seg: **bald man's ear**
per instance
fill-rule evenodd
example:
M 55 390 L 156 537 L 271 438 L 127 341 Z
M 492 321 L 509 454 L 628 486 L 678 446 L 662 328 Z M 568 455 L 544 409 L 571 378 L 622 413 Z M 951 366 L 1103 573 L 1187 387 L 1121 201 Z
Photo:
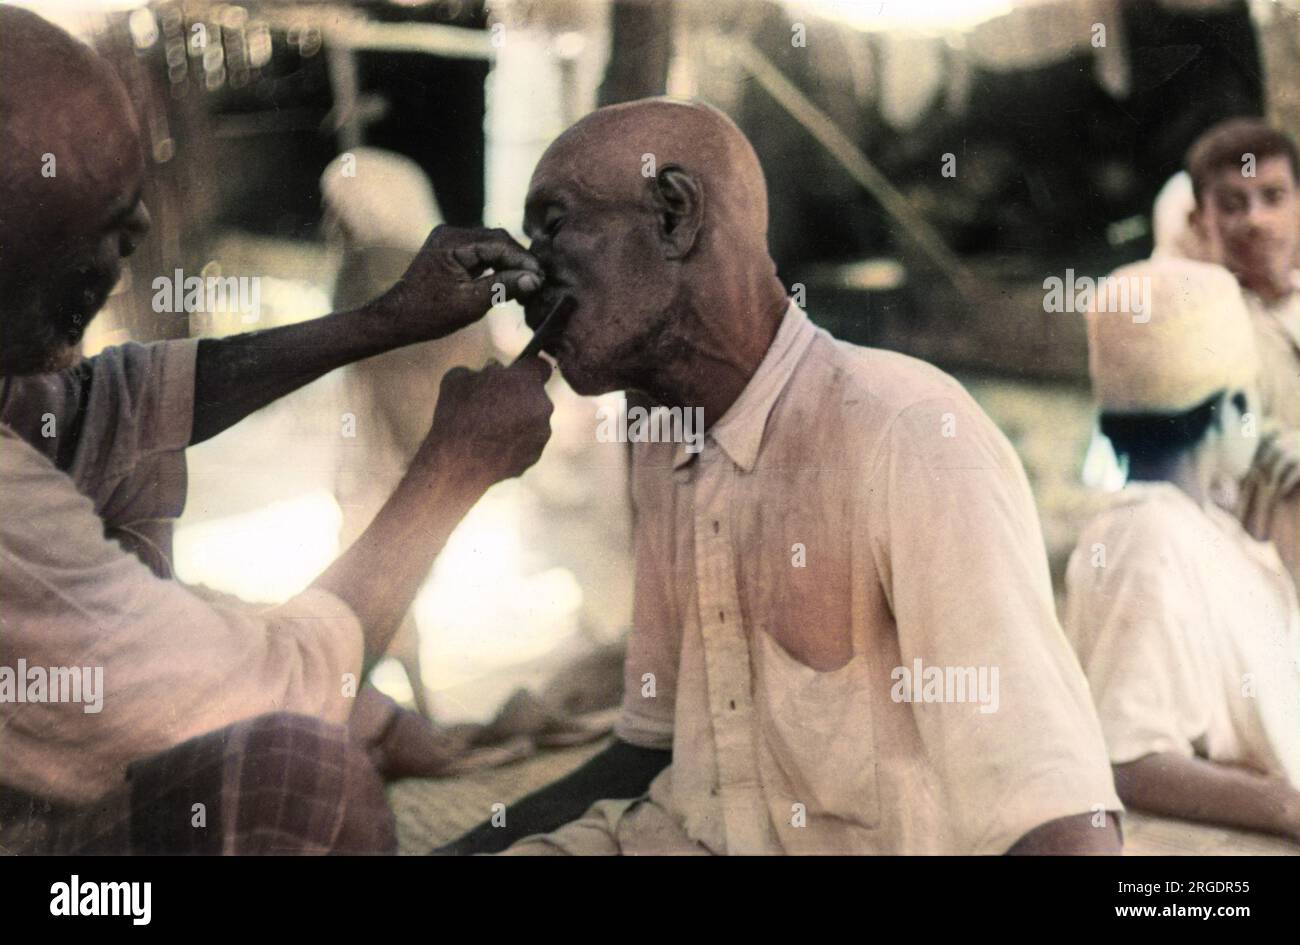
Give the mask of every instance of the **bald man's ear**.
M 681 259 L 687 256 L 694 246 L 703 221 L 704 205 L 703 189 L 698 179 L 680 167 L 666 165 L 656 176 L 653 189 L 659 223 L 659 234 L 667 259 Z

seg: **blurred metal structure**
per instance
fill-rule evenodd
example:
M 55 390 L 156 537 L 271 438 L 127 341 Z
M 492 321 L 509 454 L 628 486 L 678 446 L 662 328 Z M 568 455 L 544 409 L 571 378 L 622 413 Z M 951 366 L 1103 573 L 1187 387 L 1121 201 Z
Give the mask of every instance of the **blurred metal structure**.
M 899 226 L 901 233 L 928 257 L 969 303 L 978 304 L 982 295 L 979 282 L 928 223 L 878 169 L 872 161 L 807 97 L 749 42 L 742 38 L 726 39 L 742 67 L 824 148 L 829 152 L 846 172 L 874 198 Z

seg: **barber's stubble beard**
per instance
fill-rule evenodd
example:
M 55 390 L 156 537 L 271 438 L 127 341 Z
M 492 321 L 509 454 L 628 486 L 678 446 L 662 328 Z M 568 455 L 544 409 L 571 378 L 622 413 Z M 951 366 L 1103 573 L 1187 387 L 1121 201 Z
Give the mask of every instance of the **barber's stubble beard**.
M 72 366 L 80 357 L 79 345 L 89 324 L 106 301 L 111 285 L 106 288 L 107 275 L 88 270 L 75 272 L 65 279 L 54 280 L 46 291 L 35 290 L 30 284 L 13 291 L 4 291 L 3 310 L 0 314 L 0 373 L 11 375 L 50 373 Z

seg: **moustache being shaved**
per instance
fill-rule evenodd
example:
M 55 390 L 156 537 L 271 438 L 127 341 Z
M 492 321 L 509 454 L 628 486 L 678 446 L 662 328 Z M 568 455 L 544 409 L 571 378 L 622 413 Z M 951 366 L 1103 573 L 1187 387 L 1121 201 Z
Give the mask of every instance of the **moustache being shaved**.
M 577 307 L 577 301 L 571 296 L 565 295 L 549 311 L 535 331 L 534 336 L 516 359 L 514 363 L 536 356 L 543 350 L 544 346 L 560 336 L 565 330 L 569 321 Z

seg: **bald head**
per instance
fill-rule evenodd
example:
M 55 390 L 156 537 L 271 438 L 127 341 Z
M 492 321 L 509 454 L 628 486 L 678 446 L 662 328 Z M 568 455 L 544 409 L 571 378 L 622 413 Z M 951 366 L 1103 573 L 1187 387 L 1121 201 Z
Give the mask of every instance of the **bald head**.
M 665 171 L 681 170 L 697 179 L 705 194 L 705 211 L 701 235 L 711 240 L 715 235 L 761 245 L 766 256 L 767 194 L 763 171 L 749 141 L 726 115 L 707 105 L 663 99 L 649 99 L 598 109 L 572 126 L 547 149 L 533 176 L 533 189 L 543 190 L 552 182 L 568 183 L 595 198 L 616 201 L 636 201 L 652 193 L 656 179 Z
M 15 226 L 24 228 L 23 237 L 31 240 L 30 221 L 24 221 L 25 211 L 39 207 L 48 225 L 64 225 L 68 216 L 84 213 L 86 201 L 97 198 L 102 189 L 114 186 L 125 165 L 139 165 L 139 138 L 134 114 L 121 82 L 108 64 L 88 47 L 29 11 L 4 6 L 0 11 L 0 135 L 5 156 L 0 184 L 4 200 L 0 208 L 0 233 L 7 237 Z
M 42 369 L 78 339 L 117 281 L 123 260 L 148 225 L 140 199 L 144 166 L 137 123 L 126 90 L 110 66 L 89 48 L 29 11 L 0 5 L 0 154 L 0 299 L 0 369 L 7 373 Z
M 537 300 L 530 321 L 542 316 L 549 297 L 574 294 L 581 305 L 558 357 L 567 378 L 582 393 L 642 385 L 644 374 L 685 351 L 688 334 L 715 345 L 714 357 L 727 358 L 730 339 L 763 322 L 775 321 L 786 300 L 767 249 L 767 195 L 763 172 L 750 143 L 730 119 L 709 105 L 651 99 L 598 109 L 567 130 L 547 149 L 533 174 L 526 208 L 525 229 L 534 239 L 533 248 L 551 277 L 548 294 Z

